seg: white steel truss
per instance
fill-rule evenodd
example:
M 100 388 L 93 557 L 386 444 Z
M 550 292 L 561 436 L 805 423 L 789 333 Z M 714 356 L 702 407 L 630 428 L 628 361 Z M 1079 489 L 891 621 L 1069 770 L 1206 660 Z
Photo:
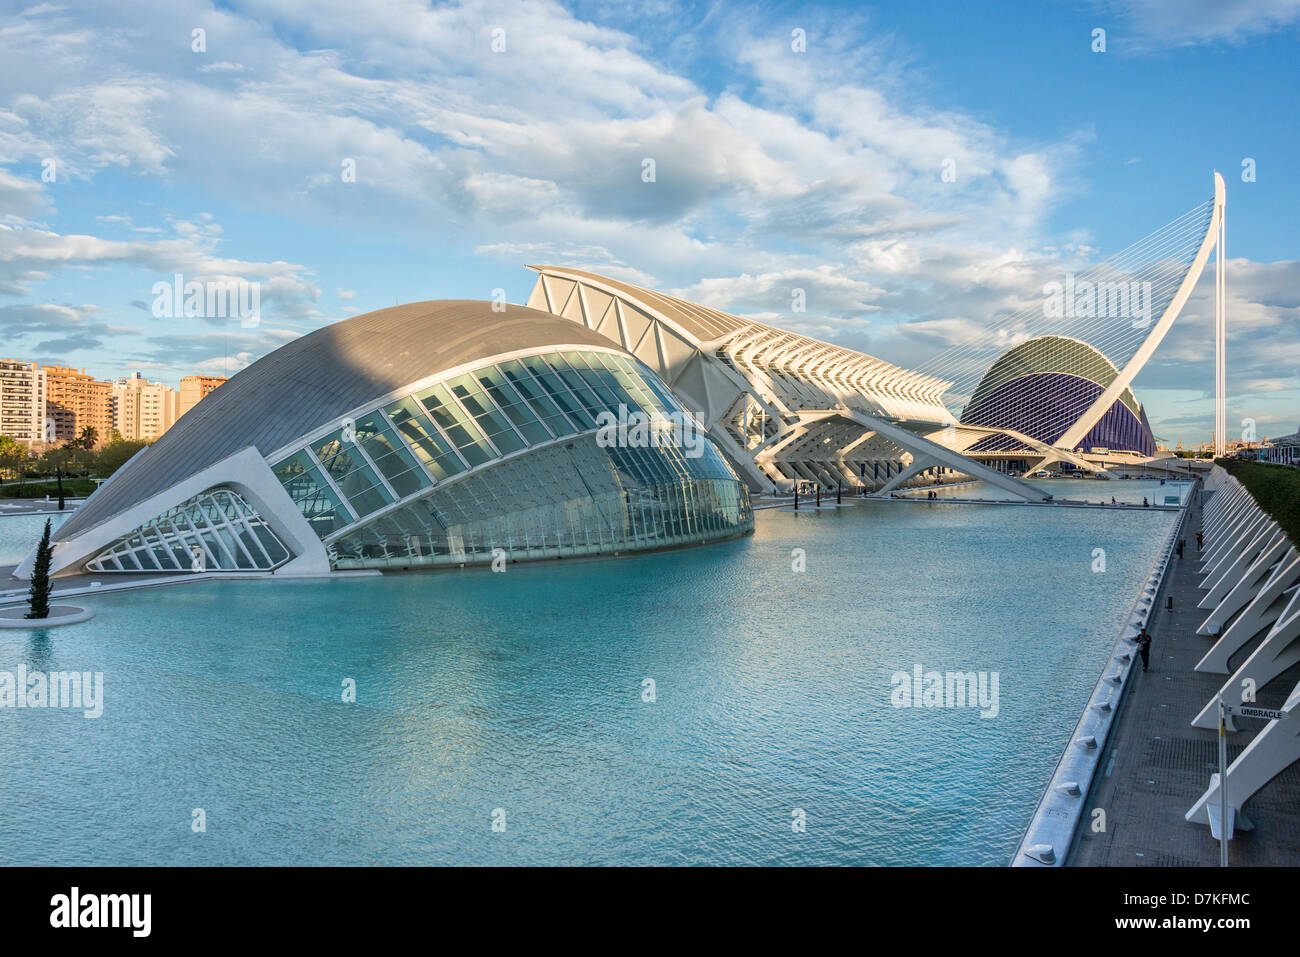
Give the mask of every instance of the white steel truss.
M 232 489 L 213 488 L 191 498 L 128 533 L 86 563 L 86 570 L 99 573 L 192 573 L 270 571 L 290 559 L 290 552 L 252 506 Z

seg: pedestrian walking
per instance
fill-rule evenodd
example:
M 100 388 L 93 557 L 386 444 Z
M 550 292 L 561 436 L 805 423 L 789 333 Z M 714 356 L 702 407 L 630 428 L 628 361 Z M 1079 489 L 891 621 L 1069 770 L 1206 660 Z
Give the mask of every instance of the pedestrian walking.
M 1198 552 L 1201 551 L 1203 543 L 1203 531 L 1198 531 L 1196 536 L 1197 540 L 1197 546 Z
M 1143 626 L 1136 640 L 1138 650 L 1142 663 L 1142 669 L 1145 673 L 1148 669 L 1149 659 L 1149 652 L 1152 639 L 1146 628 Z

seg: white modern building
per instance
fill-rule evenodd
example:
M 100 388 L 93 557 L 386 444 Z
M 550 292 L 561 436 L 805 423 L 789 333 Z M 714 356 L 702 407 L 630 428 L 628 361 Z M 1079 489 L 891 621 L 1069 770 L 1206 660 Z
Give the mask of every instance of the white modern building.
M 1055 304 L 1047 300 L 992 324 L 983 336 L 953 347 L 916 370 L 905 369 L 869 355 L 587 271 L 559 266 L 531 266 L 539 275 L 527 305 L 567 318 L 641 360 L 661 377 L 697 418 L 755 491 L 786 492 L 802 481 L 830 487 L 844 484 L 886 492 L 923 473 L 945 468 L 986 481 L 1024 499 L 1051 497 L 1008 473 L 1007 460 L 1030 472 L 1058 464 L 1110 476 L 1110 466 L 1136 464 L 1150 458 L 1155 443 L 1130 385 L 1175 322 L 1221 236 L 1225 195 L 1223 178 L 1215 173 L 1213 197 L 1108 260 L 1077 276 L 1066 274 Z
M 404 569 L 626 553 L 727 540 L 753 531 L 748 489 L 662 381 L 640 361 L 596 334 L 545 312 L 484 302 L 440 301 L 395 306 L 335 323 L 285 345 L 229 379 L 114 475 L 56 532 L 52 574 L 328 573 L 340 569 Z M 608 435 L 609 418 L 642 416 L 656 428 Z M 34 553 L 17 568 L 18 577 L 29 577 Z

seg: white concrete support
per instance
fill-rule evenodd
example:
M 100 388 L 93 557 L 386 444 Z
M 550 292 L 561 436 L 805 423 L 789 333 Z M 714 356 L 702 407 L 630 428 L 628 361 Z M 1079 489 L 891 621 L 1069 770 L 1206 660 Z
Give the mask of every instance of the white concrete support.
M 1215 408 L 1216 416 L 1214 440 L 1214 454 L 1217 459 L 1226 454 L 1226 297 L 1226 198 L 1222 191 L 1216 189 L 1216 215 L 1218 228 L 1215 249 L 1216 279 L 1215 288 Z
M 926 458 L 934 460 L 927 466 L 942 465 L 987 482 L 1028 501 L 1048 501 L 1052 497 L 1040 489 L 968 458 L 962 454 L 907 429 L 895 423 L 854 410 L 845 410 L 844 414 L 866 427 L 875 431 L 917 458 Z M 881 490 L 886 491 L 897 483 L 892 483 Z
M 1217 609 L 1227 606 L 1225 600 L 1231 591 L 1242 582 L 1254 565 L 1272 550 L 1276 550 L 1273 562 L 1284 552 L 1288 540 L 1278 525 L 1266 516 L 1263 526 L 1252 525 L 1251 539 L 1226 568 L 1221 570 L 1217 567 L 1206 580 L 1209 590 L 1197 607 Z M 1233 609 L 1227 609 L 1224 614 L 1225 619 Z M 1226 559 L 1220 564 L 1228 564 Z
M 1294 584 L 1294 578 L 1284 582 L 1279 589 L 1272 589 L 1280 576 L 1284 576 L 1288 562 L 1295 569 L 1294 557 L 1297 551 L 1280 529 L 1274 539 L 1274 543 L 1261 553 L 1214 609 L 1198 629 L 1197 634 L 1209 636 L 1219 635 L 1230 622 L 1236 624 L 1233 618 L 1238 612 L 1255 605 L 1264 594 L 1271 592 L 1270 601 L 1276 599 L 1282 590 Z
M 294 557 L 272 574 L 279 575 L 304 575 L 329 574 L 330 566 L 326 549 L 256 448 L 248 446 L 105 521 L 82 532 L 70 541 L 59 541 L 56 532 L 50 570 L 52 576 L 78 573 L 83 563 L 131 532 L 172 508 L 213 487 L 222 486 L 234 489 L 254 508 Z M 30 578 L 34 548 L 14 572 L 15 578 Z
M 1227 769 L 1227 806 L 1234 811 L 1239 827 L 1248 828 L 1241 814 L 1246 802 L 1278 774 L 1300 758 L 1300 686 L 1296 686 L 1281 709 L 1288 714 L 1286 718 L 1269 722 Z M 1266 639 L 1266 643 L 1276 640 L 1294 642 L 1300 633 L 1300 599 L 1293 598 L 1286 612 Z M 1221 804 L 1218 774 L 1212 776 L 1210 786 L 1186 814 L 1185 818 L 1188 822 L 1209 824 L 1209 806 Z
M 1253 500 L 1239 485 L 1234 488 L 1216 493 L 1230 498 L 1219 517 L 1202 525 L 1205 541 L 1201 556 L 1201 574 L 1207 574 L 1233 543 L 1234 537 L 1241 534 L 1241 522 L 1262 514 Z
M 892 478 L 879 490 L 879 494 L 886 494 L 894 490 L 907 481 L 928 469 L 942 464 L 937 460 L 922 453 L 914 456 L 911 464 Z
M 1232 657 L 1279 618 L 1300 582 L 1300 556 L 1293 545 L 1288 555 L 1242 612 L 1227 628 L 1197 665 L 1195 670 L 1210 673 L 1229 674 Z
M 1262 688 L 1295 664 L 1300 663 L 1300 629 L 1294 620 L 1288 630 L 1285 608 L 1262 642 L 1232 675 L 1219 692 L 1227 702 L 1241 702 L 1245 691 Z M 1192 722 L 1193 727 L 1217 728 L 1217 694 Z M 1297 603 L 1297 593 L 1293 591 L 1287 604 L 1293 619 L 1300 620 L 1300 607 Z M 1229 716 L 1229 731 L 1236 731 Z
M 1249 549 L 1256 536 L 1271 520 L 1268 516 L 1256 507 L 1240 524 L 1234 526 L 1224 540 L 1223 544 L 1216 549 L 1204 568 L 1205 577 L 1198 587 L 1202 589 L 1211 589 L 1220 576 L 1245 552 Z
M 1223 634 L 1196 666 L 1197 671 L 1228 674 L 1232 656 L 1258 642 L 1191 723 L 1195 727 L 1217 731 L 1219 699 L 1233 706 L 1254 703 L 1259 692 L 1300 661 L 1300 550 L 1269 520 L 1242 485 L 1217 466 L 1205 483 L 1214 493 L 1213 511 L 1207 506 L 1207 543 L 1213 545 L 1205 563 L 1209 596 L 1218 598 L 1200 632 L 1209 634 L 1226 625 Z M 1300 758 L 1300 687 L 1292 688 L 1282 709 L 1286 717 L 1268 722 L 1226 771 L 1226 782 L 1212 774 L 1207 790 L 1184 815 L 1189 822 L 1208 824 L 1224 805 L 1242 830 L 1251 826 L 1241 813 L 1248 801 L 1282 771 Z M 1224 728 L 1235 733 L 1241 720 L 1229 717 Z

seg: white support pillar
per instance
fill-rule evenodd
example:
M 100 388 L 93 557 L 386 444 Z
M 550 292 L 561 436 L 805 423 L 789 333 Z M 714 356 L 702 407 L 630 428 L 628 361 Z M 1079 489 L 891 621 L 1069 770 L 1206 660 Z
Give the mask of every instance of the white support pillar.
M 1279 627 L 1276 622 L 1261 643 L 1233 674 L 1192 723 L 1195 728 L 1216 728 L 1219 695 L 1227 702 L 1240 701 L 1248 681 L 1256 690 L 1261 689 L 1295 664 L 1300 663 L 1300 627 Z M 1228 731 L 1237 731 L 1229 715 L 1227 727 Z M 1290 603 L 1295 603 L 1297 598 L 1293 595 Z
M 886 494 L 897 488 L 903 483 L 928 469 L 939 465 L 939 461 L 923 454 L 915 454 L 911 464 L 888 482 L 879 490 L 879 494 Z
M 1300 582 L 1300 554 L 1293 546 L 1288 555 L 1242 612 L 1227 628 L 1196 666 L 1197 672 L 1228 674 L 1230 670 L 1230 659 L 1261 632 L 1271 627 L 1291 600 L 1293 591 Z
M 1228 595 L 1260 558 L 1276 545 L 1289 542 L 1275 522 L 1268 520 L 1264 524 L 1255 527 L 1251 533 L 1252 539 L 1230 564 L 1225 558 L 1226 569 L 1216 569 L 1207 580 L 1208 591 L 1197 607 L 1205 609 L 1217 609 L 1223 606 Z M 1278 550 L 1279 556 L 1285 549 Z
M 1227 770 L 1228 805 L 1236 814 L 1239 828 L 1248 829 L 1248 823 L 1242 820 L 1240 812 L 1247 801 L 1278 774 L 1300 758 L 1300 685 L 1291 692 L 1281 710 L 1287 713 L 1286 719 L 1272 721 L 1253 739 Z M 1273 627 L 1265 642 L 1291 643 L 1300 635 L 1300 595 L 1292 599 L 1286 612 Z M 1186 814 L 1185 818 L 1188 822 L 1209 824 L 1210 807 L 1220 804 L 1218 774 L 1212 776 L 1209 787 Z
M 1216 635 L 1233 620 L 1237 613 L 1253 602 L 1281 572 L 1289 553 L 1293 555 L 1295 550 L 1285 535 L 1279 530 L 1266 550 L 1261 553 L 1240 577 L 1197 630 L 1197 634 L 1209 636 Z
M 1220 197 L 1218 215 L 1218 234 L 1216 244 L 1215 348 L 1215 411 L 1214 454 L 1216 458 L 1224 456 L 1226 452 L 1226 221 L 1226 193 Z

